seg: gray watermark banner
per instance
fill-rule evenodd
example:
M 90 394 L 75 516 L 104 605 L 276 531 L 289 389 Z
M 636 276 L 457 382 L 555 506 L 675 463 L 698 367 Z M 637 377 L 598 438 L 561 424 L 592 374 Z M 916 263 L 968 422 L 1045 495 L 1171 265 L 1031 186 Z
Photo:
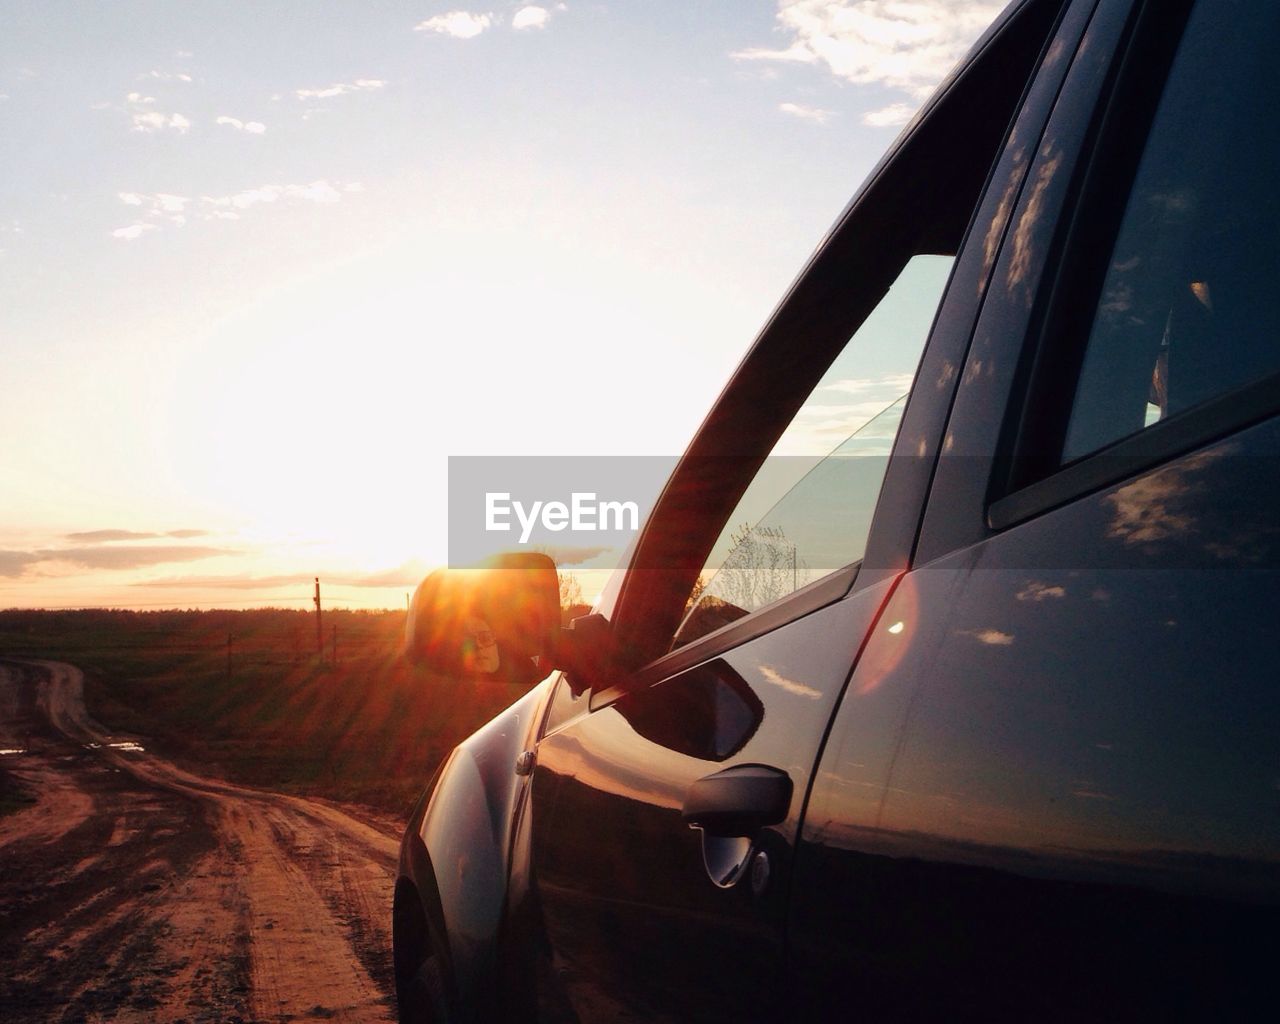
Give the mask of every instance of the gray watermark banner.
M 1273 511 L 1280 506 L 1280 474 L 1276 458 L 1238 455 L 1225 446 L 1153 466 L 1148 459 L 1101 455 L 1002 492 L 992 487 L 982 507 L 954 509 L 991 536 L 1004 535 L 1001 545 L 985 550 L 981 569 L 1280 569 L 1280 528 Z M 710 578 L 771 580 L 792 589 L 863 559 L 886 473 L 959 475 L 981 481 L 1030 478 L 1014 464 L 976 456 L 890 457 L 885 453 L 836 451 L 824 457 L 772 456 L 764 460 L 709 456 L 684 474 L 684 503 L 721 492 L 727 481 L 752 481 L 721 529 L 702 570 Z M 679 460 L 674 457 L 486 457 L 449 457 L 449 565 L 468 567 L 502 551 L 543 551 L 564 568 L 613 570 L 622 564 Z
M 500 551 L 544 551 L 562 566 L 609 569 L 616 568 L 645 521 L 678 460 L 671 456 L 589 457 L 555 457 L 451 456 L 448 461 L 449 501 L 448 563 L 455 567 L 473 565 Z

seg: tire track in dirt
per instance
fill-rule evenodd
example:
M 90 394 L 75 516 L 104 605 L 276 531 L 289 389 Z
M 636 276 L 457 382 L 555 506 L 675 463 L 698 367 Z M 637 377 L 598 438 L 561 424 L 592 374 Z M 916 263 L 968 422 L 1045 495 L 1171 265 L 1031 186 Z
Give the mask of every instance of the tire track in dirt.
M 0 957 L 13 954 L 11 981 L 0 986 L 0 1020 L 286 1021 L 308 1017 L 360 1022 L 392 1020 L 389 920 L 397 844 L 391 831 L 347 814 L 332 804 L 260 791 L 191 774 L 110 733 L 86 714 L 79 670 L 56 662 L 0 665 L 0 734 L 40 730 L 43 748 L 6 762 L 41 801 L 0 824 L 0 870 L 6 871 L 0 910 L 21 909 L 18 940 L 0 938 Z M 18 870 L 26 881 L 10 891 L 8 868 L 43 857 L 58 864 L 59 886 L 41 888 L 49 874 Z M 22 1007 L 54 1011 L 35 1017 Z

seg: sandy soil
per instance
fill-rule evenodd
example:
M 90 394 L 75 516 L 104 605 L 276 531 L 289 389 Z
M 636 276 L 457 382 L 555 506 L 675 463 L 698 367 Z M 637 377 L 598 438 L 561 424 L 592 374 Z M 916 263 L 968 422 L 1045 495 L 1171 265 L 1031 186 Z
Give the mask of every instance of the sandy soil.
M 233 1022 L 326 1019 L 361 1022 L 394 1020 L 390 950 L 390 915 L 397 843 L 394 824 L 333 804 L 250 789 L 192 775 L 140 748 L 139 738 L 112 735 L 85 712 L 80 670 L 58 662 L 0 663 L 0 751 L 0 761 L 38 801 L 30 808 L 0 819 L 0 1021 L 88 1021 Z

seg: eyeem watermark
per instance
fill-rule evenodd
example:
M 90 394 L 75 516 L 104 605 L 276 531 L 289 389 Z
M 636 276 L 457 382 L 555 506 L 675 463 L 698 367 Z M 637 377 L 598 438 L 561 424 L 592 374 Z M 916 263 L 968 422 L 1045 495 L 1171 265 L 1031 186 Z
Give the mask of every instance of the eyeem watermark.
M 486 510 L 485 529 L 490 532 L 509 532 L 513 530 L 512 516 L 518 521 L 520 528 L 519 544 L 527 546 L 536 524 L 553 533 L 568 530 L 575 532 L 590 532 L 620 530 L 638 531 L 640 515 L 639 506 L 636 501 L 599 501 L 595 492 L 572 492 L 569 502 L 533 500 L 527 508 L 521 501 L 512 499 L 510 492 L 487 492 L 485 496 Z
M 611 569 L 617 566 L 641 528 L 676 461 L 670 457 L 627 456 L 621 457 L 543 457 L 455 456 L 449 459 L 448 501 L 449 564 L 456 567 L 474 565 L 501 551 L 536 550 L 552 556 L 560 565 L 592 569 Z

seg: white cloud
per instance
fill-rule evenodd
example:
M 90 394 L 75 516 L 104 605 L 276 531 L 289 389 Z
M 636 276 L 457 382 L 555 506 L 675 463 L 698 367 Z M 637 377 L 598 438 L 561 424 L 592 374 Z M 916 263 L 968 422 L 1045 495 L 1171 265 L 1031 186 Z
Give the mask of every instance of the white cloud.
M 530 5 L 521 8 L 515 12 L 512 18 L 511 25 L 513 29 L 520 30 L 530 28 L 544 28 L 550 19 L 550 12 L 544 7 Z
M 153 69 L 136 77 L 140 80 L 147 79 L 163 81 L 177 81 L 187 83 L 193 82 L 189 74 L 178 72 L 167 72 L 156 69 Z
M 892 401 L 908 393 L 914 380 L 913 374 L 894 374 L 879 378 L 851 378 L 834 380 L 822 385 L 822 390 L 832 391 L 859 396 L 873 396 L 877 398 L 887 398 Z
M 961 635 L 969 636 L 988 646 L 1011 646 L 1015 640 L 1014 636 L 992 628 L 961 631 Z
M 873 127 L 896 127 L 906 124 L 915 113 L 918 108 L 914 105 L 905 103 L 894 103 L 880 109 L 868 112 L 862 116 L 861 123 Z
M 167 114 L 154 109 L 155 97 L 133 90 L 126 95 L 125 111 L 131 116 L 131 131 L 149 134 L 171 131 L 185 135 L 191 128 L 191 121 L 181 113 Z M 110 104 L 94 104 L 93 109 L 121 109 Z
M 136 239 L 146 232 L 156 230 L 158 226 L 152 223 L 140 222 L 121 228 L 112 231 L 112 236 L 116 238 L 131 241 Z
M 433 32 L 461 39 L 470 39 L 476 37 L 490 27 L 493 22 L 493 17 L 490 13 L 479 14 L 458 10 L 435 16 L 421 22 L 414 27 L 414 31 Z
M 301 186 L 285 186 L 283 195 L 299 198 L 310 202 L 323 203 L 334 203 L 340 201 L 341 197 L 338 190 L 324 180 Z
M 296 89 L 293 94 L 300 99 L 325 99 L 357 92 L 378 91 L 385 87 L 387 83 L 385 80 L 361 78 L 347 83 L 335 83 L 330 86 L 312 89 Z
M 1005 0 L 779 0 L 777 22 L 789 43 L 780 49 L 749 48 L 731 54 L 735 59 L 792 62 L 824 65 L 840 78 L 859 84 L 878 85 L 904 91 L 919 100 L 928 95 L 1005 6 Z
M 768 665 L 759 665 L 759 673 L 769 682 L 792 694 L 812 699 L 819 699 L 824 695 L 821 691 L 802 683 L 793 680 L 780 671 Z
M 157 207 L 162 213 L 173 214 L 182 214 L 190 200 L 186 197 L 162 193 L 157 193 L 152 198 Z
M 812 121 L 824 125 L 834 112 L 791 102 L 779 103 L 778 110 L 801 119 Z
M 245 122 L 237 118 L 224 115 L 217 117 L 215 123 L 219 125 L 228 125 L 236 130 L 251 134 L 261 134 L 265 133 L 266 129 L 265 125 L 260 122 L 254 121 Z
M 165 193 L 119 192 L 119 202 L 142 212 L 142 219 L 129 226 L 112 231 L 113 237 L 131 241 L 164 225 L 182 227 L 192 218 L 199 221 L 239 220 L 243 211 L 259 206 L 287 202 L 327 205 L 341 202 L 343 195 L 364 192 L 364 186 L 359 182 L 341 183 L 321 179 L 305 184 L 266 184 L 219 196 L 188 197 Z
M 150 134 L 154 134 L 169 129 L 181 134 L 187 133 L 192 124 L 186 117 L 179 113 L 167 115 L 157 111 L 132 112 L 132 131 Z
M 1023 589 L 1017 592 L 1016 599 L 1020 601 L 1030 601 L 1038 603 L 1048 599 L 1061 599 L 1066 597 L 1066 589 L 1059 585 L 1051 585 L 1036 581 L 1030 581 Z

